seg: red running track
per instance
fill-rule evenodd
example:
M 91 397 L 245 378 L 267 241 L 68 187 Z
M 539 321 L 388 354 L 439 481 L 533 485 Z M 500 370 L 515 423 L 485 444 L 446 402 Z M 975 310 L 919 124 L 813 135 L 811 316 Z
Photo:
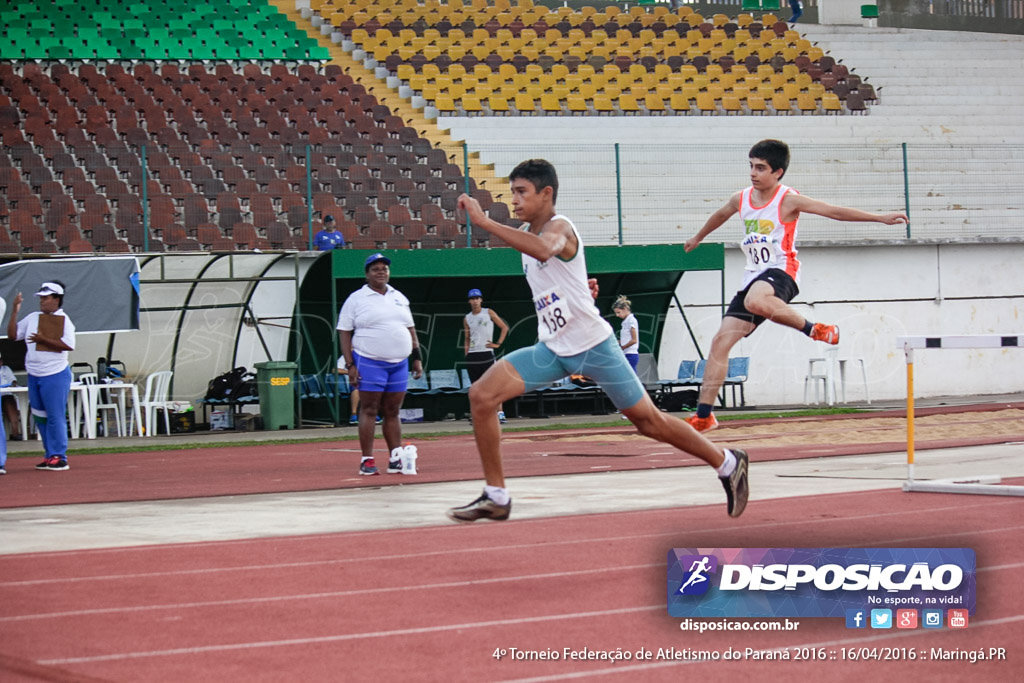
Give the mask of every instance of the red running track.
M 115 454 L 70 455 L 71 473 L 34 472 L 37 457 L 10 458 L 0 508 L 81 503 L 131 501 L 318 490 L 372 486 L 421 484 L 442 481 L 478 481 L 482 475 L 473 436 L 466 434 L 431 438 L 409 437 L 420 448 L 419 476 L 385 475 L 369 478 L 357 475 L 359 455 L 357 442 L 286 444 Z M 508 433 L 503 444 L 505 472 L 508 477 L 537 476 L 703 465 L 699 460 L 682 454 L 668 446 L 639 436 L 623 442 L 624 436 L 637 434 L 630 425 L 619 428 Z M 863 423 L 857 430 L 872 431 L 871 420 L 903 417 L 901 410 L 866 414 L 724 422 L 719 430 L 711 433 L 712 440 L 742 446 L 751 438 L 759 443 L 749 449 L 753 460 L 760 462 L 814 457 L 896 452 L 905 449 L 905 441 L 865 443 L 849 437 L 849 428 L 838 424 Z M 930 440 L 919 431 L 917 451 L 1024 440 L 1024 433 L 1016 435 L 995 430 L 987 437 Z M 1024 408 L 1024 403 L 921 409 L 917 415 L 962 414 L 950 419 L 974 423 L 986 419 L 977 414 L 1007 408 Z M 814 445 L 764 445 L 774 436 L 814 435 Z M 380 462 L 386 458 L 383 439 L 376 440 Z M 566 437 L 586 437 L 586 442 L 558 441 Z
M 1024 500 L 1008 498 L 880 491 L 761 501 L 751 505 L 739 521 L 725 518 L 719 506 L 360 533 L 0 557 L 0 671 L 2 680 L 219 681 L 442 681 L 590 679 L 620 681 L 740 681 L 762 672 L 771 679 L 800 676 L 813 680 L 843 680 L 1002 681 L 1018 680 L 1024 640 L 1024 599 L 1017 580 L 1024 565 Z M 796 632 L 682 632 L 665 610 L 666 553 L 671 547 L 869 547 L 974 547 L 979 565 L 977 611 L 966 631 L 849 631 L 839 619 L 802 619 Z M 703 650 L 796 648 L 821 646 L 838 657 L 824 661 L 652 662 L 521 661 L 491 658 L 495 649 L 547 650 L 684 649 Z M 841 660 L 842 647 L 906 647 L 930 657 L 931 649 L 1006 648 L 1008 661 L 849 662 Z

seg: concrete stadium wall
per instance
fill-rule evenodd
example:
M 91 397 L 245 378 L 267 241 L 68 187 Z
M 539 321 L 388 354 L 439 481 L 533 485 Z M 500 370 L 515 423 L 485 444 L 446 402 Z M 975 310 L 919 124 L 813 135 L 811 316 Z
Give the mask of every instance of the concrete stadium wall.
M 841 332 L 840 357 L 865 357 L 871 399 L 905 398 L 905 355 L 896 348 L 896 336 L 912 334 L 1024 333 L 1024 287 L 1016 274 L 1024 254 L 1024 243 L 995 243 L 885 243 L 846 245 L 798 245 L 802 266 L 801 293 L 793 303 L 810 320 L 840 324 Z M 998 350 L 922 351 L 915 355 L 916 396 L 962 396 L 1024 392 L 1024 353 L 1015 349 Z M 746 385 L 747 405 L 798 405 L 803 403 L 803 385 L 809 358 L 821 356 L 826 346 L 790 329 L 767 323 L 733 349 L 733 356 L 751 356 L 750 378 Z M 686 274 L 676 292 L 705 355 L 720 321 L 720 282 L 717 274 Z M 679 361 L 699 357 L 677 309 L 670 310 L 660 351 L 659 376 L 674 377 Z M 738 248 L 726 249 L 726 300 L 730 300 L 742 278 L 743 258 Z M 847 366 L 847 398 L 853 402 L 865 399 L 858 368 Z

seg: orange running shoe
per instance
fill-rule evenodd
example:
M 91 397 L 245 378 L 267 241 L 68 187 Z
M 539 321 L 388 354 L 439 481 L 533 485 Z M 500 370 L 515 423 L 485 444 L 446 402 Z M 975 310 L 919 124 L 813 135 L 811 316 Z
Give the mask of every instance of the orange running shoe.
M 698 432 L 708 432 L 718 427 L 718 422 L 713 413 L 706 418 L 701 418 L 694 414 L 685 420 Z
M 833 345 L 838 344 L 840 334 L 838 325 L 828 325 L 820 323 L 815 323 L 812 328 L 810 337 L 814 340 L 824 342 Z

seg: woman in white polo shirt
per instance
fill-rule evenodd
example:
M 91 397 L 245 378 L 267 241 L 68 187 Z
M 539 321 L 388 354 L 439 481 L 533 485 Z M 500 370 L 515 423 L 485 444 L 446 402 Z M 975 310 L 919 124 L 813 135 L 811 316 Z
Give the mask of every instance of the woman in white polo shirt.
M 62 309 L 65 287 L 59 280 L 45 281 L 38 292 L 40 311 L 31 313 L 19 322 L 17 318 L 23 298 L 20 292 L 15 296 L 8 325 L 8 338 L 27 341 L 25 364 L 28 377 L 28 390 L 31 412 L 41 436 L 45 452 L 45 459 L 35 467 L 39 470 L 56 471 L 68 470 L 67 453 L 67 426 L 66 421 L 67 403 L 72 377 L 68 361 L 68 352 L 75 349 L 75 326 Z
M 391 260 L 379 252 L 367 257 L 364 266 L 367 283 L 348 297 L 342 307 L 337 325 L 343 357 L 347 366 L 350 385 L 359 390 L 359 435 L 362 457 L 359 471 L 361 475 L 379 475 L 373 456 L 375 420 L 379 414 L 383 419 L 382 431 L 390 453 L 387 472 L 399 474 L 402 470 L 401 426 L 399 412 L 406 391 L 410 366 L 415 377 L 423 376 L 417 337 L 408 299 L 400 292 L 388 284 Z

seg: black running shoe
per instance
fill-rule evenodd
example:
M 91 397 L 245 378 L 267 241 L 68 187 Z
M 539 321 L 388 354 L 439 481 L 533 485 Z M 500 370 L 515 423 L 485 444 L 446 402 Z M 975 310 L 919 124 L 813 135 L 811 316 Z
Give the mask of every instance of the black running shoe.
M 500 505 L 489 498 L 485 492 L 478 498 L 466 506 L 449 509 L 446 513 L 449 519 L 462 523 L 474 522 L 479 519 L 489 519 L 497 521 L 507 520 L 510 514 L 512 504 L 510 499 L 506 505 Z
M 403 469 L 403 461 L 399 458 L 400 459 L 390 460 L 387 467 L 387 472 L 392 474 L 397 473 L 401 473 Z
M 734 455 L 737 461 L 734 471 L 727 477 L 719 477 L 727 495 L 727 507 L 729 516 L 736 518 L 742 514 L 747 504 L 749 493 L 748 471 L 749 465 L 749 458 L 745 451 L 737 449 L 730 449 Z
M 45 471 L 50 469 L 51 462 L 56 462 L 60 459 L 56 456 L 47 456 L 42 462 L 38 463 L 35 467 L 36 470 Z
M 375 465 L 374 458 L 370 458 L 362 461 L 359 468 L 359 475 L 369 476 L 378 475 L 379 471 Z

